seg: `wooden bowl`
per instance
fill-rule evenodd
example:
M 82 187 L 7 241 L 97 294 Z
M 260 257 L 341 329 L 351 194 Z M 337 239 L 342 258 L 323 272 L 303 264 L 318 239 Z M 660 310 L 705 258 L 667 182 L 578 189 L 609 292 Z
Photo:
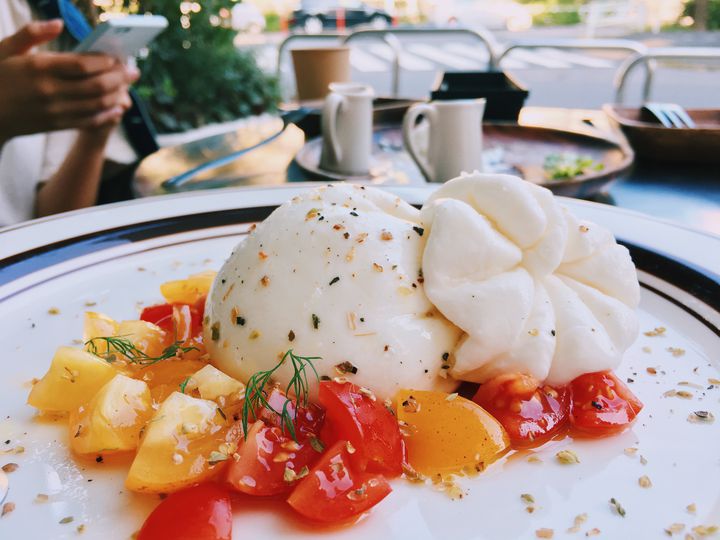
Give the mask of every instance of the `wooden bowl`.
M 659 124 L 641 120 L 640 108 L 628 108 L 606 103 L 602 108 L 613 124 L 621 130 L 634 150 L 638 160 L 648 160 L 681 163 L 720 163 L 720 109 L 691 109 L 687 111 L 696 124 L 697 128 L 667 128 Z

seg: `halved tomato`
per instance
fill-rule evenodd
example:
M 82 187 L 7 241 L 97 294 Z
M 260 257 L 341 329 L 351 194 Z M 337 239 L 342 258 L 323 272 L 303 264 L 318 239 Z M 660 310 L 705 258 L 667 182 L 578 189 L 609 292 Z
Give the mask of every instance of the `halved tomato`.
M 632 392 L 629 388 L 610 371 L 585 374 L 577 378 L 570 383 L 570 388 L 572 392 L 572 401 L 570 413 L 570 421 L 574 428 L 586 435 L 597 437 L 603 437 L 620 432 L 627 428 L 634 420 L 643 407 L 642 403 Z
M 159 504 L 147 518 L 138 535 L 138 540 L 232 540 L 232 512 L 230 498 L 226 489 L 214 483 L 204 483 L 171 494 Z
M 349 441 L 358 452 L 354 458 L 360 469 L 395 476 L 401 474 L 404 455 L 404 448 L 396 417 L 380 402 L 376 400 L 372 394 L 349 382 L 321 381 L 319 389 L 320 403 L 326 408 L 326 422 L 329 426 L 322 436 L 332 433 L 341 440 Z M 329 443 L 334 441 L 327 440 L 323 442 Z
M 201 339 L 202 333 L 202 321 L 204 316 L 205 300 L 204 296 L 192 305 L 188 304 L 161 304 L 145 307 L 141 313 L 140 319 L 144 321 L 150 322 L 158 326 L 168 333 L 169 337 L 175 341 L 187 341 L 191 339 Z
M 170 304 L 160 304 L 146 307 L 142 311 L 140 317 L 141 320 L 154 324 L 172 335 L 174 329 L 172 317 L 173 311 L 173 306 Z
M 269 496 L 288 493 L 299 480 L 308 474 L 310 468 L 321 456 L 308 441 L 297 443 L 282 432 L 280 428 L 268 426 L 260 420 L 252 425 L 245 440 L 240 439 L 240 443 L 236 453 L 238 457 L 229 459 L 224 475 L 225 481 L 237 491 L 256 496 Z
M 308 402 L 307 406 L 299 406 L 296 413 L 295 402 L 287 397 L 280 389 L 274 388 L 267 397 L 267 401 L 274 411 L 281 413 L 286 406 L 289 419 L 292 419 L 297 439 L 301 442 L 313 437 L 319 436 L 325 417 L 325 412 L 323 408 L 313 403 Z M 262 408 L 258 413 L 258 417 L 264 421 L 267 425 L 279 428 L 283 431 L 285 435 L 289 435 L 286 425 L 284 426 L 280 415 L 266 408 Z
M 546 385 L 541 387 L 533 377 L 519 373 L 513 373 L 499 376 L 481 385 L 472 400 L 485 409 L 503 425 L 514 447 L 521 448 L 539 445 L 557 434 L 564 426 L 568 418 L 570 402 L 570 393 L 567 387 L 554 388 Z
M 307 477 L 298 484 L 288 499 L 290 506 L 303 516 L 315 521 L 327 523 L 340 523 L 345 522 L 368 510 L 385 498 L 392 490 L 384 476 L 359 471 L 352 460 L 347 441 L 337 441 L 323 456 Z

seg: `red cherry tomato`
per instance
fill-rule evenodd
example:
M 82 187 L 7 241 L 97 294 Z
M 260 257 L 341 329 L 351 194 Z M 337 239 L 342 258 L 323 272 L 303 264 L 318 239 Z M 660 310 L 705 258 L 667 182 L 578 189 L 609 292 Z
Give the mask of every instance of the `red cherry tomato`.
M 268 496 L 288 493 L 298 481 L 297 475 L 303 476 L 303 468 L 312 466 L 320 457 L 320 453 L 314 449 L 308 441 L 297 443 L 287 436 L 277 427 L 270 427 L 258 420 L 249 430 L 247 440 L 241 438 L 237 452 L 239 459 L 229 459 L 224 474 L 225 481 L 236 491 L 256 496 Z
M 288 399 L 281 390 L 274 388 L 266 400 L 274 410 L 281 413 L 286 405 L 289 417 L 293 419 L 293 423 L 298 441 L 302 442 L 312 437 L 319 437 L 325 416 L 325 411 L 319 406 L 309 402 L 306 407 L 301 405 L 296 413 L 294 401 Z M 290 435 L 282 422 L 280 415 L 264 407 L 258 412 L 259 418 L 264 421 L 267 425 L 279 428 L 284 431 L 284 435 Z
M 385 406 L 352 383 L 340 383 L 333 381 L 321 381 L 319 389 L 320 403 L 326 408 L 326 423 L 330 425 L 323 435 L 333 433 L 340 439 L 349 441 L 358 452 L 354 458 L 360 469 L 394 476 L 402 474 L 402 464 L 404 457 L 404 448 L 396 417 Z M 333 442 L 327 439 L 325 443 Z
M 166 332 L 171 340 L 186 342 L 192 339 L 198 340 L 202 338 L 202 321 L 204 316 L 205 296 L 192 305 L 184 304 L 160 304 L 151 306 L 144 308 L 139 319 L 155 324 Z
M 227 490 L 215 483 L 205 483 L 176 492 L 170 495 L 159 504 L 148 517 L 138 535 L 138 540 L 232 540 L 232 514 L 231 503 Z
M 503 425 L 514 447 L 521 448 L 538 445 L 550 439 L 563 428 L 568 418 L 570 402 L 570 393 L 567 387 L 554 388 L 547 386 L 540 387 L 535 379 L 523 374 L 507 374 L 496 377 L 480 386 L 473 400 L 491 414 Z
M 339 523 L 346 522 L 373 507 L 391 492 L 391 488 L 384 476 L 358 471 L 348 449 L 347 441 L 337 441 L 322 457 L 318 463 L 296 487 L 288 499 L 290 506 L 303 516 L 315 521 L 327 523 Z
M 570 422 L 575 429 L 588 436 L 602 437 L 621 432 L 629 426 L 643 407 L 642 402 L 633 394 L 631 390 L 610 371 L 584 374 L 571 382 L 570 387 L 572 394 L 572 400 L 570 414 Z
M 154 324 L 164 330 L 164 331 L 172 333 L 173 329 L 173 322 L 172 318 L 173 312 L 173 306 L 170 304 L 160 304 L 146 307 L 142 310 L 140 318 L 142 320 Z

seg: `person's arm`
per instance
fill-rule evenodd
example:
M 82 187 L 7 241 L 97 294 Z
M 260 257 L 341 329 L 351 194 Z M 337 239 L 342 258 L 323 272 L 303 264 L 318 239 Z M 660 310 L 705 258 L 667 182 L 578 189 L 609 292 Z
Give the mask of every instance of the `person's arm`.
M 71 210 L 92 206 L 96 203 L 104 160 L 106 143 L 116 123 L 116 121 L 101 129 L 85 130 L 80 130 L 78 136 L 69 153 L 56 173 L 45 183 L 40 186 L 36 195 L 36 216 L 40 217 Z M 121 117 L 123 110 L 117 112 L 117 121 Z
M 137 69 L 123 66 L 110 56 L 99 54 L 86 54 L 42 52 L 27 54 L 34 47 L 54 39 L 62 32 L 63 24 L 61 20 L 32 22 L 16 33 L 0 41 L 0 149 L 5 141 L 15 136 L 65 129 L 97 128 L 104 125 L 114 114 L 112 110 L 117 104 L 119 93 L 139 77 Z

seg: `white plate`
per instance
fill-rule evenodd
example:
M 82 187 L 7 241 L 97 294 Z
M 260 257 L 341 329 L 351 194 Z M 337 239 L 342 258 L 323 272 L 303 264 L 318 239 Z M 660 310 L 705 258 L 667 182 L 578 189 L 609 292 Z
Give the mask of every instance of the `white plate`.
M 576 213 L 606 226 L 631 247 L 643 284 L 640 310 L 641 330 L 667 327 L 664 337 L 641 336 L 628 352 L 618 374 L 635 380 L 630 386 L 646 405 L 632 431 L 600 441 L 557 441 L 538 450 L 542 463 L 528 463 L 523 455 L 501 461 L 476 478 L 462 481 L 468 496 L 456 502 L 429 488 L 393 481 L 393 493 L 356 526 L 328 532 L 305 526 L 265 504 L 235 504 L 235 537 L 298 538 L 320 535 L 333 538 L 492 539 L 534 538 L 537 528 L 554 529 L 555 538 L 584 537 L 587 530 L 599 528 L 601 538 L 667 538 L 663 528 L 677 522 L 692 526 L 720 524 L 720 387 L 709 388 L 708 378 L 720 379 L 720 278 L 720 239 L 607 206 L 567 200 L 566 204 Z M 137 317 L 139 305 L 160 301 L 159 283 L 207 268 L 218 268 L 252 222 L 263 218 L 276 206 L 306 188 L 292 185 L 280 188 L 225 190 L 159 198 L 71 213 L 7 229 L 0 234 L 0 340 L 3 346 L 0 386 L 0 452 L 23 445 L 23 455 L 0 455 L 0 465 L 13 461 L 21 467 L 10 475 L 9 501 L 16 503 L 15 511 L 0 519 L 0 539 L 77 538 L 76 525 L 85 524 L 84 538 L 125 539 L 138 529 L 158 498 L 128 494 L 123 485 L 123 467 L 91 462 L 81 465 L 70 459 L 66 446 L 66 422 L 39 422 L 26 404 L 29 380 L 44 373 L 56 347 L 80 337 L 82 316 L 88 303 L 118 319 Z M 393 189 L 412 203 L 421 203 L 433 187 Z M 561 447 L 575 450 L 581 464 L 559 465 L 553 457 Z M 696 410 L 712 411 L 717 419 L 712 425 L 691 424 L 686 418 Z M 566 532 L 578 514 L 588 513 L 588 520 L 574 536 Z M 519 496 L 527 492 L 535 498 L 537 510 L 530 514 Z M 614 496 L 627 511 L 625 518 L 615 514 L 608 501 Z M 691 391 L 693 399 L 662 396 L 671 389 Z M 641 488 L 637 480 L 647 474 L 653 487 Z M 48 503 L 32 502 L 39 493 L 50 495 Z M 633 458 L 623 452 L 628 446 L 640 449 Z M 674 356 L 667 348 L 684 349 L 684 355 Z M 694 515 L 685 510 L 693 502 L 698 509 Z M 658 375 L 650 375 L 645 368 L 656 367 Z M 699 386 L 678 386 L 682 380 Z M 73 523 L 58 523 L 71 515 Z

